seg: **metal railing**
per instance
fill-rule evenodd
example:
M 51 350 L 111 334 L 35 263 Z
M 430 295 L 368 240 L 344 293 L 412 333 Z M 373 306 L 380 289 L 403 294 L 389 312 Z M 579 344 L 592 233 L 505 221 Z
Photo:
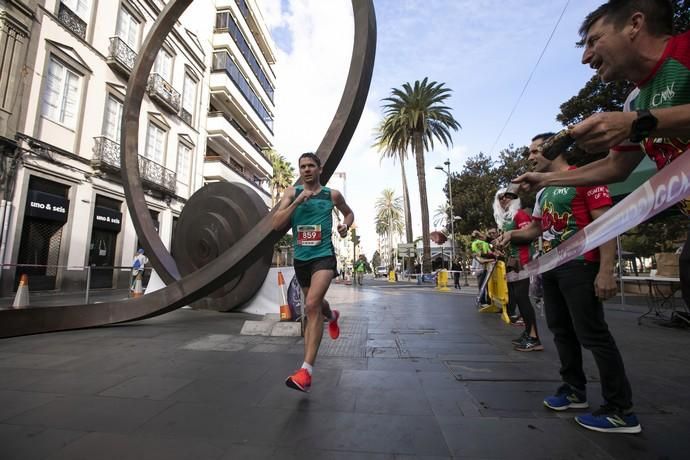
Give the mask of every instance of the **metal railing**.
M 175 172 L 139 154 L 138 159 L 139 170 L 141 179 L 151 187 L 166 192 L 174 194 L 176 190 L 177 177 Z M 94 168 L 104 170 L 110 170 L 117 173 L 121 168 L 120 149 L 120 145 L 116 142 L 104 136 L 93 137 L 95 142 L 91 163 Z
M 55 265 L 27 264 L 0 264 L 3 270 L 14 269 L 18 281 L 22 274 L 27 274 L 31 306 L 55 306 L 81 303 L 90 304 L 94 297 L 98 298 L 95 302 L 118 300 L 123 300 L 129 297 L 133 286 L 132 266 L 99 266 L 95 265 L 85 266 Z M 31 290 L 31 279 L 42 276 L 40 272 L 50 269 L 60 273 L 64 284 L 68 284 L 71 289 Z M 142 279 L 142 289 L 146 287 L 152 271 L 151 267 L 145 267 Z M 109 285 L 105 287 L 94 287 L 94 281 L 100 276 Z M 12 306 L 12 299 L 5 297 L 0 304 L 0 308 Z M 77 279 L 75 272 L 82 272 L 81 279 Z M 16 292 L 17 287 L 15 282 L 14 291 Z M 56 299 L 61 302 L 55 303 Z
M 116 37 L 110 37 L 109 53 L 107 58 L 107 62 L 114 65 L 119 69 L 129 74 L 132 70 L 137 57 L 137 53 L 123 40 L 119 37 L 115 36 Z
M 58 20 L 70 30 L 83 39 L 86 38 L 87 23 L 68 7 L 63 3 L 61 1 L 58 11 Z
M 159 73 L 152 73 L 149 77 L 147 87 L 147 92 L 152 99 L 157 101 L 173 113 L 178 113 L 180 108 L 181 94 L 170 85 Z

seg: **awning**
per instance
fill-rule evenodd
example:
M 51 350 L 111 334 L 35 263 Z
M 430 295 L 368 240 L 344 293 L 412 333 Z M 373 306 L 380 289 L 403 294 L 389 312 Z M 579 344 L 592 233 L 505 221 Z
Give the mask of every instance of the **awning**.
M 609 185 L 609 190 L 612 197 L 617 197 L 622 198 L 621 195 L 627 195 L 636 189 L 657 172 L 656 164 L 646 156 L 645 157 L 625 181 Z M 624 151 L 618 154 L 625 154 Z

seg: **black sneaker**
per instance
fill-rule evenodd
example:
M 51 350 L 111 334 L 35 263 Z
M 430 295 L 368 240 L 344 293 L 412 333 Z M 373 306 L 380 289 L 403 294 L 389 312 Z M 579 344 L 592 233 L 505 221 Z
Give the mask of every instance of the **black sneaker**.
M 516 346 L 520 345 L 525 338 L 528 337 L 528 333 L 526 331 L 522 331 L 524 332 L 517 338 L 511 341 L 512 346 Z
M 523 352 L 539 351 L 543 351 L 544 348 L 539 339 L 527 336 L 521 343 L 515 346 L 515 350 Z

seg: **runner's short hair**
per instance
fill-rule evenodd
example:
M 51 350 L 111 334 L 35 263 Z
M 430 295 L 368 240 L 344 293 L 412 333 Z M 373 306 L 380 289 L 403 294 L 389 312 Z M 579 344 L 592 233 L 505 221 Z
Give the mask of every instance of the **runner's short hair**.
M 587 15 L 580 28 L 579 33 L 582 39 L 577 45 L 584 46 L 588 32 L 592 25 L 603 17 L 605 23 L 612 23 L 617 30 L 620 30 L 634 13 L 640 12 L 645 15 L 647 28 L 650 34 L 654 36 L 658 36 L 669 35 L 673 33 L 673 22 L 674 8 L 671 0 L 610 0 Z
M 544 133 L 538 134 L 531 139 L 532 143 L 533 142 L 537 140 L 545 140 L 555 135 L 555 133 L 551 132 L 548 132 Z
M 298 166 L 300 161 L 304 158 L 308 158 L 314 160 L 317 165 L 317 166 L 321 167 L 321 161 L 320 159 L 315 153 L 311 152 L 306 152 L 302 154 L 301 154 L 298 160 Z

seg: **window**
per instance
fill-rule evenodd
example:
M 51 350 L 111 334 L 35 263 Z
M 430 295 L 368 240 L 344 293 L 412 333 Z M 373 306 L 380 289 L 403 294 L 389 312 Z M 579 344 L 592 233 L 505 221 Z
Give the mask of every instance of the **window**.
M 139 28 L 140 24 L 138 20 L 125 8 L 121 6 L 118 16 L 116 35 L 126 43 L 132 50 L 137 51 L 138 47 Z
M 49 61 L 43 100 L 43 115 L 47 118 L 71 128 L 74 128 L 76 123 L 76 112 L 79 101 L 79 90 L 81 77 L 55 58 L 51 57 Z
M 189 182 L 190 170 L 191 154 L 192 150 L 191 147 L 181 142 L 178 145 L 177 170 L 177 180 L 182 184 L 187 185 Z
M 173 82 L 172 81 L 172 62 L 173 58 L 171 54 L 164 49 L 161 49 L 154 63 L 153 69 L 153 73 L 158 73 L 165 80 L 169 83 Z
M 165 131 L 156 125 L 150 122 L 148 126 L 146 147 L 144 156 L 149 159 L 163 166 L 164 157 Z
M 182 111 L 181 116 L 187 123 L 191 125 L 193 121 L 195 110 L 197 87 L 197 82 L 187 73 L 185 73 L 182 97 Z
M 109 94 L 106 101 L 105 112 L 105 118 L 104 120 L 102 134 L 109 139 L 119 144 L 120 142 L 121 124 L 123 108 L 123 104 L 117 99 L 113 95 Z
M 193 114 L 196 100 L 196 87 L 197 83 L 189 74 L 185 73 L 184 82 L 182 102 L 182 107 L 190 113 Z
M 69 9 L 87 23 L 90 18 L 91 0 L 61 0 L 61 3 L 68 7 Z

